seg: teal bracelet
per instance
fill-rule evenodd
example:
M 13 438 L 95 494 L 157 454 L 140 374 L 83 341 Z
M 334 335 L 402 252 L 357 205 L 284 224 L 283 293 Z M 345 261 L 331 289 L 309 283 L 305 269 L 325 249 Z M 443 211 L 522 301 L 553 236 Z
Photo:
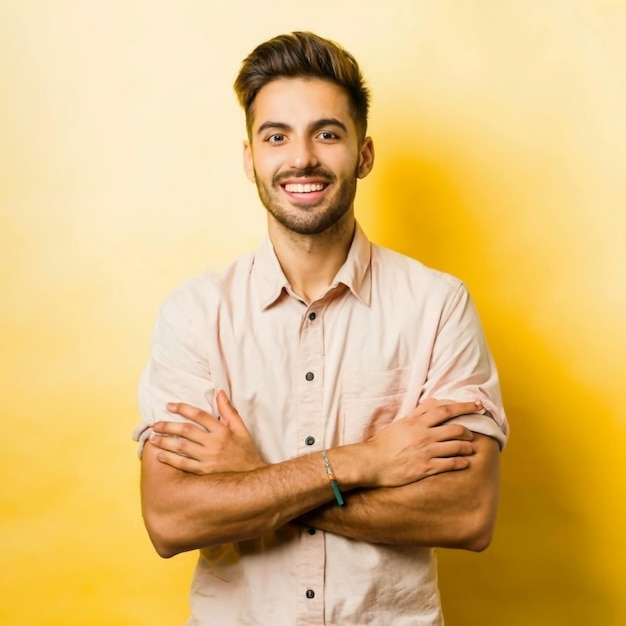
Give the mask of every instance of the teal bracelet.
M 343 506 L 344 502 L 343 498 L 338 486 L 334 473 L 327 454 L 326 450 L 322 450 L 322 454 L 325 464 L 327 475 L 334 493 L 336 499 L 339 506 Z

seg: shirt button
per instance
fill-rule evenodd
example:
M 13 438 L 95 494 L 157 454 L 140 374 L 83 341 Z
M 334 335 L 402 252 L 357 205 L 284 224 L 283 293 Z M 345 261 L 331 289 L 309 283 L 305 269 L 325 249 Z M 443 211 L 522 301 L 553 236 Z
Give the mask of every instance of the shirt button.
M 314 378 L 314 374 L 311 372 L 307 372 L 305 376 L 305 377 L 307 381 L 312 381 Z
M 311 436 L 308 436 L 305 440 L 305 444 L 309 446 L 313 445 L 315 442 L 315 438 Z
M 315 312 L 311 312 L 308 317 L 310 321 L 314 321 L 316 318 L 316 314 Z
M 306 597 L 310 599 L 314 598 L 315 594 L 315 592 L 311 589 L 307 589 L 306 593 Z
M 308 528 L 307 531 L 309 535 L 315 535 L 316 533 L 316 529 L 314 528 Z

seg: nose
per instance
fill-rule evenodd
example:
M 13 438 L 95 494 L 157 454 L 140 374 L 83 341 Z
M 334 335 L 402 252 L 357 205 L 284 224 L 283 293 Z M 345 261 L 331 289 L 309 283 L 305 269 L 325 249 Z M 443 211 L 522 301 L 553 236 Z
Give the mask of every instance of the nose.
M 319 165 L 319 161 L 315 150 L 315 146 L 313 141 L 305 137 L 300 138 L 292 138 L 290 143 L 289 162 L 290 167 L 298 169 L 305 169 Z

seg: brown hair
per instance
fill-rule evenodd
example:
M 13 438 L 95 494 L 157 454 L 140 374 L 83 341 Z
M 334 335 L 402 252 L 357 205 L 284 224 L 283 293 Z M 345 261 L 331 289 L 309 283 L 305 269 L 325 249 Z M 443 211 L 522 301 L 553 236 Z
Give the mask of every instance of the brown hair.
M 251 129 L 254 101 L 260 89 L 273 80 L 283 77 L 291 78 L 302 77 L 318 78 L 330 81 L 345 89 L 350 101 L 354 122 L 361 139 L 366 135 L 369 101 L 369 93 L 358 65 L 353 56 L 336 43 L 309 32 L 294 32 L 275 37 L 257 46 L 243 62 L 234 84 L 234 88 L 240 104 L 244 108 L 248 133 Z

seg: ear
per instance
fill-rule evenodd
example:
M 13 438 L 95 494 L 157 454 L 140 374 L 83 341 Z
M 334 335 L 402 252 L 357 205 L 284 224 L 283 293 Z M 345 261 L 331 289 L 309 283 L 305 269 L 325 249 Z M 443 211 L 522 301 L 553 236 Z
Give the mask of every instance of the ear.
M 251 182 L 255 182 L 256 178 L 255 177 L 254 165 L 253 161 L 252 150 L 249 140 L 244 140 L 243 145 L 243 163 L 244 171 L 247 177 Z
M 365 137 L 361 145 L 359 153 L 359 161 L 357 171 L 357 178 L 365 178 L 371 171 L 373 167 L 375 155 L 373 141 L 371 137 Z

